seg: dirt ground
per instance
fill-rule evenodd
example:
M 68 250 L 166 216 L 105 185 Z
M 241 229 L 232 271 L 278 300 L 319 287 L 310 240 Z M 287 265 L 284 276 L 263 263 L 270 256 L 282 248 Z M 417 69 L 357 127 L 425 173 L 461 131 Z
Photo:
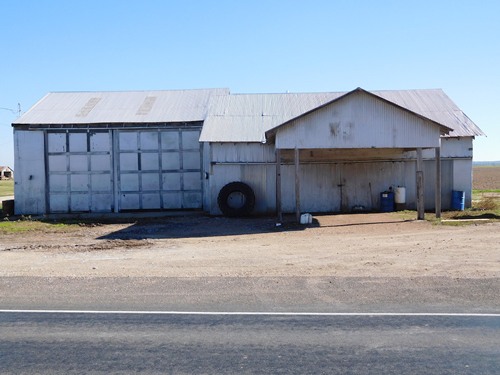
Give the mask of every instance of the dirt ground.
M 500 277 L 500 222 L 471 224 L 457 226 L 435 225 L 426 221 L 406 220 L 398 213 L 333 215 L 317 216 L 312 225 L 285 224 L 277 227 L 273 218 L 232 219 L 201 216 L 161 218 L 118 224 L 85 224 L 64 232 L 52 231 L 0 235 L 0 277 L 19 276 L 76 277 L 264 277 L 273 276 L 389 277 L 445 276 L 455 278 L 483 278 Z

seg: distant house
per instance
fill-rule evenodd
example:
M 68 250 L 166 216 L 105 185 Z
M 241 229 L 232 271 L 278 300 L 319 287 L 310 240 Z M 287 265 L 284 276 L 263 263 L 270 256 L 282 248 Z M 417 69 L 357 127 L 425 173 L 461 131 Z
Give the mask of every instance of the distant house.
M 368 91 L 358 88 L 349 92 L 264 94 L 232 94 L 226 89 L 161 91 L 49 93 L 27 112 L 13 123 L 16 167 L 16 214 L 28 214 L 198 209 L 213 215 L 251 213 L 261 214 L 311 212 L 349 212 L 359 210 L 379 210 L 388 189 L 405 188 L 403 199 L 406 208 L 413 209 L 423 202 L 427 211 L 435 207 L 450 208 L 452 191 L 465 191 L 465 206 L 471 206 L 473 139 L 483 133 L 442 90 Z
M 6 166 L 0 166 L 0 180 L 6 180 L 13 179 L 14 177 L 14 172 L 10 167 Z

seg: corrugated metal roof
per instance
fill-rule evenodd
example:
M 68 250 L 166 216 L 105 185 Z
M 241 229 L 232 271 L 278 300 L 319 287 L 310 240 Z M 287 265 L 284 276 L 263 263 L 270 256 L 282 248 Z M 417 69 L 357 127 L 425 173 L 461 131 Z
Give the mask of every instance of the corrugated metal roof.
M 263 142 L 265 138 L 265 132 L 287 121 L 328 102 L 342 95 L 344 93 L 288 93 L 284 94 L 233 94 L 212 99 L 208 115 L 204 123 L 200 138 L 201 142 Z
M 228 89 L 204 89 L 196 90 L 143 91 L 115 92 L 63 92 L 49 93 L 36 104 L 25 114 L 15 121 L 12 125 L 74 124 L 159 123 L 204 121 L 200 141 L 211 142 L 263 142 L 267 131 L 343 96 L 346 92 L 259 94 L 230 94 Z M 370 93 L 451 129 L 449 136 L 479 136 L 484 134 L 478 126 L 472 122 L 441 89 L 424 90 L 369 91 Z
M 376 95 L 418 114 L 453 129 L 448 135 L 448 137 L 476 136 L 483 136 L 485 135 L 477 125 L 464 113 L 460 109 L 441 89 L 427 89 L 423 90 L 399 90 L 369 91 Z
M 201 134 L 200 141 L 213 142 L 264 142 L 266 132 L 279 126 L 293 119 L 341 97 L 348 92 L 337 92 L 335 93 L 305 93 L 283 94 L 255 94 L 251 95 L 237 94 L 219 97 L 212 101 L 210 109 Z M 463 136 L 479 136 L 484 134 L 478 126 L 471 121 L 441 89 L 424 90 L 368 91 L 370 93 L 453 130 L 447 135 L 452 137 Z
M 206 117 L 210 96 L 229 95 L 229 89 L 203 89 L 201 90 L 144 91 L 112 92 L 59 92 L 49 93 L 36 104 L 26 113 L 14 122 L 13 125 L 52 124 L 83 124 L 146 123 L 182 122 L 203 121 Z

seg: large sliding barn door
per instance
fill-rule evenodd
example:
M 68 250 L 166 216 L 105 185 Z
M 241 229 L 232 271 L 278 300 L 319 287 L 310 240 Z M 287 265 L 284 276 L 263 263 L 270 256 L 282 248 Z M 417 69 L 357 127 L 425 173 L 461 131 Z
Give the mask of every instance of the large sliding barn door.
M 118 184 L 117 190 L 119 210 L 185 209 L 195 209 L 202 208 L 202 189 L 201 150 L 199 141 L 200 129 L 178 129 L 117 131 L 117 162 Z
M 46 136 L 47 164 L 47 181 L 48 187 L 47 202 L 50 213 L 85 212 L 112 212 L 113 206 L 112 152 L 111 132 L 107 131 L 96 132 L 92 131 L 49 131 Z
M 201 149 L 199 141 L 200 128 L 177 128 L 176 129 L 134 130 L 116 130 L 90 131 L 67 130 L 63 131 L 50 131 L 46 132 L 47 178 L 47 203 L 50 213 L 91 212 L 107 212 L 127 210 L 192 209 L 202 209 L 202 188 Z

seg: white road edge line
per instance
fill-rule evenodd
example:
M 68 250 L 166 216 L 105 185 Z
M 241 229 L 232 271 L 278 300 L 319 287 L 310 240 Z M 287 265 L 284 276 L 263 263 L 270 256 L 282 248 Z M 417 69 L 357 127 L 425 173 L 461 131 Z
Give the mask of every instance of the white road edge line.
M 52 314 L 98 314 L 137 315 L 179 315 L 232 316 L 404 316 L 417 317 L 421 316 L 436 317 L 440 316 L 445 317 L 500 317 L 500 313 L 413 313 L 381 312 L 338 312 L 326 313 L 302 312 L 224 312 L 176 311 L 145 311 L 95 310 L 16 310 L 0 309 L 0 313 L 29 313 Z

